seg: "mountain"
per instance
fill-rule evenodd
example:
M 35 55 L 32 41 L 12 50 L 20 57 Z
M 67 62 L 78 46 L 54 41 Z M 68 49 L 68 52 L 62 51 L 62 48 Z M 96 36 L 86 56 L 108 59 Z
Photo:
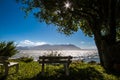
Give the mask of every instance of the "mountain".
M 16 48 L 19 50 L 80 50 L 80 48 L 72 44 L 64 45 L 66 44 L 62 45 L 54 45 L 44 44 L 46 45 L 32 46 L 34 47 L 26 46 L 24 47 L 20 46 Z

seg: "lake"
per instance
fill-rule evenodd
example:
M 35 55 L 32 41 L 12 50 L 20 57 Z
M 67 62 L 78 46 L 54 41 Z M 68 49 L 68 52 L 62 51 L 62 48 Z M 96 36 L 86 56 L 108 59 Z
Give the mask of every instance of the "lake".
M 82 50 L 51 50 L 53 51 L 49 50 L 20 50 L 19 53 L 18 53 L 11 58 L 15 58 L 24 57 L 22 56 L 27 57 L 32 57 L 35 59 L 33 60 L 38 60 L 39 56 L 48 55 L 50 55 L 52 53 L 56 54 L 60 54 L 62 56 L 72 56 L 73 58 L 73 60 L 83 60 L 87 62 L 92 61 L 94 61 L 99 62 L 98 51 L 96 50 L 80 49 Z

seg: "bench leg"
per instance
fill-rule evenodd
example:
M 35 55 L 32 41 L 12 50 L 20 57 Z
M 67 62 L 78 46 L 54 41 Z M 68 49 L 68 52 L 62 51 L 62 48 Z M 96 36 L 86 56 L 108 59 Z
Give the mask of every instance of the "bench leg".
M 44 75 L 44 63 L 42 63 L 42 67 L 41 72 L 42 70 L 42 75 Z
M 5 75 L 8 75 L 9 69 L 9 67 L 7 66 L 5 66 Z
M 19 68 L 19 64 L 16 64 L 16 74 L 18 72 Z
M 65 65 L 64 63 L 65 73 L 68 77 L 69 75 L 69 66 L 67 63 Z

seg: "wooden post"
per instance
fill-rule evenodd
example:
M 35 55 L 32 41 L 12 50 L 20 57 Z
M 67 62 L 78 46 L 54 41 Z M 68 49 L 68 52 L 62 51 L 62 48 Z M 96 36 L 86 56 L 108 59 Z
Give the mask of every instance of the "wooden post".
M 5 75 L 8 75 L 9 70 L 8 65 L 9 64 L 4 63 L 5 73 Z
M 68 70 L 69 66 L 68 63 L 65 63 L 65 72 L 68 77 L 69 75 L 69 68 Z
M 18 72 L 19 68 L 19 64 L 16 64 L 16 74 Z
M 42 70 L 42 75 L 44 75 L 44 57 L 46 56 L 43 56 L 42 63 L 42 69 L 41 72 Z

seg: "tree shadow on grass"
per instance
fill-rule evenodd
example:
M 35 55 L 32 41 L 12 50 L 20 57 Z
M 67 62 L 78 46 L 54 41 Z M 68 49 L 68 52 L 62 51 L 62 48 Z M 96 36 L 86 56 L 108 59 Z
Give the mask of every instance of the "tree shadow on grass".
M 7 76 L 3 75 L 5 74 L 0 73 L 0 80 L 6 80 Z
M 40 73 L 33 77 L 29 79 L 26 80 L 104 80 L 104 78 L 102 74 L 103 73 L 101 73 L 98 71 L 93 67 L 88 67 L 86 68 L 80 69 L 74 68 L 70 68 L 70 75 L 68 76 L 66 76 L 64 70 L 63 69 L 59 69 L 55 70 L 56 74 L 52 75 L 49 75 L 51 74 L 46 72 L 44 76 L 40 75 L 42 74 Z
M 101 73 L 98 71 L 93 67 L 86 67 L 88 68 L 78 69 L 72 68 L 71 70 L 71 74 L 70 75 L 71 79 L 70 80 L 74 79 L 75 80 L 104 80 L 104 78 L 102 74 L 103 73 Z

